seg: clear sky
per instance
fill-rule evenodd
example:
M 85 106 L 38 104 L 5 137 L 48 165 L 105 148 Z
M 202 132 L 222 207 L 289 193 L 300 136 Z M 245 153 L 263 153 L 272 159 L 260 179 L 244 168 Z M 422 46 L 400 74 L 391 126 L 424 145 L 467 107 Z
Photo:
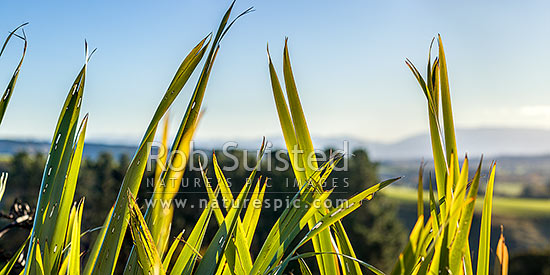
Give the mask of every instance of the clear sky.
M 317 136 L 346 136 L 379 141 L 392 141 L 427 130 L 425 100 L 417 84 L 403 61 L 408 56 L 418 67 L 425 68 L 430 39 L 438 33 L 442 34 L 447 55 L 456 123 L 458 127 L 511 127 L 550 128 L 550 4 L 546 1 L 263 1 L 239 0 L 236 5 L 236 13 L 254 5 L 256 12 L 241 18 L 223 41 L 205 97 L 206 112 L 198 132 L 198 139 L 251 138 L 281 136 L 268 77 L 266 51 L 268 41 L 276 67 L 281 68 L 283 41 L 287 35 L 296 79 L 312 135 Z M 216 27 L 230 1 L 213 0 L 173 1 L 11 1 L 3 2 L 0 12 L 0 34 L 7 35 L 12 28 L 24 22 L 31 22 L 25 29 L 29 40 L 28 52 L 15 92 L 0 130 L 0 138 L 28 138 L 51 139 L 59 112 L 69 88 L 84 60 L 83 45 L 85 39 L 98 50 L 90 61 L 82 111 L 91 113 L 87 135 L 90 139 L 125 140 L 131 142 L 139 140 L 177 67 L 193 45 Z M 6 84 L 19 54 L 21 42 L 14 42 L 0 60 L 0 84 Z M 172 108 L 175 128 L 183 112 L 195 81 L 194 77 Z

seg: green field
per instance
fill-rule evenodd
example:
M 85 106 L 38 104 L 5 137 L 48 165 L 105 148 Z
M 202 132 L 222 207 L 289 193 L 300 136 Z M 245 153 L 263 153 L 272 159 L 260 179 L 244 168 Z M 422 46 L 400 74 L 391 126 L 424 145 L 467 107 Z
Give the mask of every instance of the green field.
M 550 200 L 546 199 L 513 198 L 507 197 L 497 197 L 495 196 L 493 200 L 493 214 L 505 216 L 538 217 L 550 217 Z M 384 195 L 397 201 L 401 204 L 416 204 L 417 200 L 417 191 L 418 190 L 406 187 L 391 186 L 382 191 Z M 480 212 L 482 208 L 483 200 L 482 196 L 476 200 L 476 211 Z M 429 195 L 426 190 L 423 197 L 425 203 L 428 203 Z

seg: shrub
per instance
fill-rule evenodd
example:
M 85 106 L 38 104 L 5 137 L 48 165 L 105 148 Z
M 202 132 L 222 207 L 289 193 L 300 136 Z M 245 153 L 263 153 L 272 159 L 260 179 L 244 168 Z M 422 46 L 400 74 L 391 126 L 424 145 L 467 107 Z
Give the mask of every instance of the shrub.
M 451 103 L 450 89 L 447 72 L 447 66 L 441 36 L 437 40 L 439 53 L 433 62 L 430 56 L 428 60 L 426 80 L 425 81 L 414 65 L 408 60 L 406 62 L 420 85 L 428 104 L 428 114 L 435 172 L 435 181 L 436 191 L 433 190 L 431 174 L 429 179 L 430 205 L 428 219 L 424 219 L 423 186 L 423 166 L 420 167 L 418 189 L 418 219 L 410 235 L 408 244 L 399 257 L 392 274 L 473 274 L 472 262 L 468 237 L 470 232 L 474 210 L 474 206 L 479 187 L 482 157 L 475 174 L 471 182 L 468 173 L 469 162 L 466 156 L 461 166 L 459 165 Z M 485 194 L 480 232 L 477 268 L 477 274 L 489 274 L 489 258 L 492 200 L 496 166 L 493 162 Z
M 313 274 L 305 259 L 314 257 L 319 274 L 361 274 L 365 269 L 378 274 L 383 274 L 379 269 L 357 258 L 352 243 L 342 222 L 343 218 L 373 198 L 374 194 L 399 178 L 389 179 L 363 190 L 335 207 L 325 205 L 334 189 L 324 189 L 323 184 L 343 156 L 335 153 L 326 162 L 320 162 L 316 157 L 292 72 L 287 44 L 283 53 L 283 88 L 269 56 L 269 72 L 274 100 L 293 171 L 298 183 L 298 189 L 291 202 L 271 228 L 257 255 L 251 255 L 250 249 L 263 207 L 245 207 L 245 201 L 263 201 L 267 186 L 256 176 L 265 148 L 265 141 L 261 144 L 254 168 L 235 198 L 214 153 L 213 164 L 217 185 L 211 184 L 205 170 L 201 170 L 209 201 L 185 240 L 183 231 L 170 243 L 171 226 L 175 208 L 149 204 L 144 215 L 135 201 L 151 151 L 151 145 L 160 121 L 202 60 L 203 66 L 192 96 L 166 159 L 167 168 L 155 174 L 156 183 L 181 180 L 186 163 L 209 78 L 222 39 L 236 19 L 250 11 L 246 10 L 230 22 L 233 3 L 224 15 L 217 31 L 201 40 L 183 60 L 159 105 L 125 174 L 115 202 L 87 256 L 86 264 L 82 265 L 81 236 L 89 232 L 81 230 L 84 199 L 73 201 L 81 162 L 88 119 L 87 114 L 78 125 L 89 57 L 86 45 L 86 61 L 70 88 L 53 136 L 43 175 L 31 233 L 27 240 L 28 250 L 24 274 L 114 274 L 125 234 L 128 228 L 134 242 L 124 270 L 126 274 L 283 274 L 291 261 L 297 261 L 302 274 Z M 400 256 L 393 274 L 417 274 L 450 272 L 472 274 L 468 237 L 479 184 L 481 162 L 471 184 L 468 175 L 468 158 L 460 166 L 458 161 L 445 59 L 441 39 L 438 38 L 439 56 L 433 63 L 429 60 L 426 82 L 411 63 L 407 62 L 421 86 L 427 99 L 435 167 L 436 196 L 430 181 L 430 216 L 425 222 L 422 193 L 422 180 L 419 184 L 418 221 L 410 236 L 408 245 Z M 492 190 L 496 167 L 492 165 L 483 212 L 477 269 L 480 274 L 488 274 Z M 152 199 L 172 200 L 180 186 L 156 184 Z M 25 243 L 0 272 L 8 274 L 25 248 Z M 218 226 L 210 242 L 205 241 L 207 226 L 213 217 Z M 297 251 L 311 241 L 314 251 L 302 253 Z M 2 192 L 7 179 L 3 176 L 1 188 Z M 220 205 L 219 200 L 230 203 Z M 17 79 L 18 67 L 13 79 Z

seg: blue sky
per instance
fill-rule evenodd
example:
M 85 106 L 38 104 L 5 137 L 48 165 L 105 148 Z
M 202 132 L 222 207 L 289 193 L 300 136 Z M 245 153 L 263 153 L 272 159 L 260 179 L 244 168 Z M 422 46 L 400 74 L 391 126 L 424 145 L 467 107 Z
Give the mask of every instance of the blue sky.
M 442 34 L 447 54 L 456 125 L 461 128 L 484 127 L 522 127 L 550 129 L 550 3 L 543 1 L 317 1 L 260 1 L 240 0 L 236 5 L 236 12 L 254 6 L 256 11 L 240 19 L 224 40 L 205 97 L 206 112 L 198 132 L 198 139 L 222 139 L 278 137 L 280 132 L 267 73 L 266 43 L 268 43 L 276 66 L 281 67 L 284 38 L 288 35 L 291 56 L 298 87 L 313 136 L 348 136 L 367 140 L 392 141 L 428 130 L 425 101 L 416 82 L 404 64 L 405 56 L 424 69 L 430 39 L 438 33 Z M 119 140 L 133 142 L 140 139 L 177 66 L 194 44 L 215 28 L 230 1 L 210 0 L 188 1 L 36 1 L 11 1 L 3 3 L 0 12 L 0 32 L 6 33 L 20 23 L 31 22 L 25 29 L 29 40 L 28 53 L 15 92 L 0 130 L 0 138 L 26 138 L 51 139 L 58 115 L 69 87 L 82 64 L 84 39 L 99 49 L 90 62 L 82 111 L 91 113 L 87 137 L 96 140 Z M 16 41 L 0 60 L 0 84 L 6 84 L 20 50 Z M 195 82 L 194 78 L 171 109 L 175 128 L 183 112 Z

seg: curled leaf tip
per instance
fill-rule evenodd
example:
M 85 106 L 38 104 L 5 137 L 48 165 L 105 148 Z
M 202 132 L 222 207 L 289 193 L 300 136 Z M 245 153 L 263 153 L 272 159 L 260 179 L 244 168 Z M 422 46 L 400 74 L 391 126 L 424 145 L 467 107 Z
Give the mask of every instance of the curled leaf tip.
M 255 10 L 253 6 L 251 6 L 242 13 L 240 14 L 243 15 L 254 12 Z
M 94 54 L 96 52 L 97 48 L 94 48 L 91 53 L 87 56 L 87 58 L 86 62 L 90 62 L 89 61 Z

